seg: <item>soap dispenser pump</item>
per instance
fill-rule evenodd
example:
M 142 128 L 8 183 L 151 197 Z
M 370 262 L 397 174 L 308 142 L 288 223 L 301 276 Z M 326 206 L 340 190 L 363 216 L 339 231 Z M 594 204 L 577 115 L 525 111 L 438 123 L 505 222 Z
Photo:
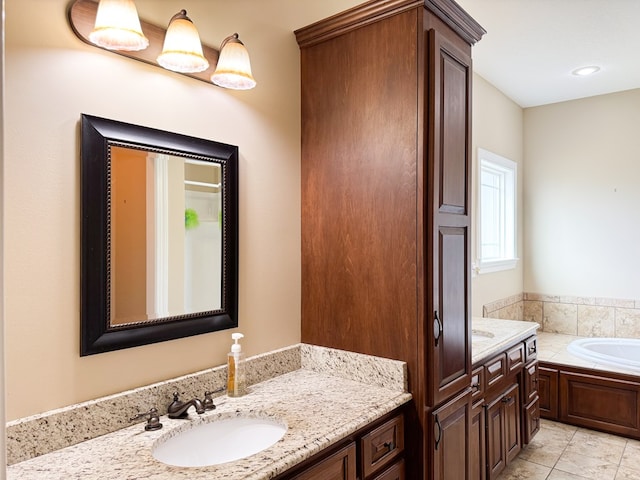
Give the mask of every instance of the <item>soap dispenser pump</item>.
M 228 355 L 228 361 L 227 366 L 228 370 L 227 387 L 227 395 L 230 397 L 238 397 L 243 395 L 246 393 L 246 389 L 244 363 L 241 345 L 237 342 L 245 336 L 240 333 L 234 333 L 231 335 L 234 342 Z

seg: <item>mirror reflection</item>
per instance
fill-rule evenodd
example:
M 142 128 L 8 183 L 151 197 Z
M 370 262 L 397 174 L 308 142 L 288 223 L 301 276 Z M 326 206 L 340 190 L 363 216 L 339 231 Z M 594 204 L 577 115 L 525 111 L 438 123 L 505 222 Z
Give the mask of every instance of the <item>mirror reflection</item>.
M 141 150 L 111 146 L 111 294 L 110 325 L 115 326 L 198 312 L 216 310 L 221 307 L 222 211 L 221 165 L 212 162 Z

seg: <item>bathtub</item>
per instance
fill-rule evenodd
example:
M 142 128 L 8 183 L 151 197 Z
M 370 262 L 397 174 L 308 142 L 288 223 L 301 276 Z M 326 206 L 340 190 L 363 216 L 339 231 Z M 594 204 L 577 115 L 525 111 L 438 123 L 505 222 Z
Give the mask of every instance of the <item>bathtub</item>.
M 612 338 L 583 338 L 571 342 L 567 347 L 567 351 L 572 354 L 579 357 L 593 362 L 599 364 L 617 367 L 623 369 L 634 370 L 640 373 L 640 339 Z

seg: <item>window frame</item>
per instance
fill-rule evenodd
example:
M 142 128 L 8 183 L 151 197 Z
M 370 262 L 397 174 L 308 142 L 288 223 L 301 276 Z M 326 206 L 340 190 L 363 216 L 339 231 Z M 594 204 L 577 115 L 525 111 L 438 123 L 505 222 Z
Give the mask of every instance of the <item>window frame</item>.
M 517 254 L 518 236 L 518 222 L 517 218 L 518 204 L 518 163 L 482 148 L 478 148 L 477 159 L 477 185 L 478 189 L 477 202 L 476 264 L 474 268 L 475 273 L 480 274 L 515 269 L 519 259 Z M 499 246 L 500 256 L 492 259 L 483 259 L 482 226 L 482 174 L 485 167 L 491 168 L 494 172 L 498 172 L 501 176 L 503 183 L 500 187 L 499 196 L 500 221 L 502 225 L 499 235 Z

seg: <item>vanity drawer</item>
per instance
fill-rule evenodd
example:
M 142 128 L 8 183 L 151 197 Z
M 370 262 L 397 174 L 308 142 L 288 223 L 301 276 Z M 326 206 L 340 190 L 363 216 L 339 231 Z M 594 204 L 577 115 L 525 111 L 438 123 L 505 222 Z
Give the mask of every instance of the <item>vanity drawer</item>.
M 537 336 L 534 335 L 525 340 L 524 345 L 525 343 L 525 353 L 527 362 L 537 358 Z
M 310 480 L 325 479 L 356 480 L 356 449 L 355 442 L 351 442 L 350 444 L 310 467 L 293 477 L 291 480 Z
M 378 471 L 395 459 L 404 450 L 404 428 L 403 415 L 398 415 L 363 436 L 360 440 L 363 479 Z
M 524 343 L 521 343 L 507 351 L 507 371 L 512 372 L 519 369 L 524 365 L 525 359 L 525 348 Z
M 504 353 L 495 357 L 489 361 L 484 364 L 485 372 L 485 385 L 487 390 L 494 385 L 498 383 L 505 378 L 506 374 L 506 354 Z
M 532 439 L 539 430 L 540 428 L 540 422 L 539 399 L 536 395 L 534 400 L 525 407 L 524 412 L 524 420 L 523 443 L 526 444 L 530 443 Z
M 371 480 L 405 480 L 405 469 L 404 460 L 401 459 L 400 461 L 393 465 L 385 471 L 378 475 Z
M 523 402 L 525 404 L 531 401 L 538 396 L 538 385 L 539 379 L 538 366 L 538 362 L 534 361 L 526 366 L 523 372 L 524 399 Z

